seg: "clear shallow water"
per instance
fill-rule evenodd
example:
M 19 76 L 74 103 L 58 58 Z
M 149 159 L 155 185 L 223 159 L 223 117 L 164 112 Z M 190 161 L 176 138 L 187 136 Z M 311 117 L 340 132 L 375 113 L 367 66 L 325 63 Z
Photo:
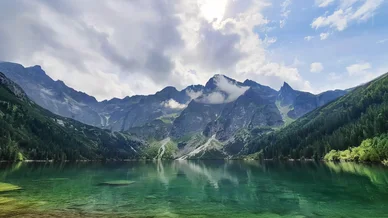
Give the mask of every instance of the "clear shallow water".
M 24 190 L 0 193 L 0 217 L 158 217 L 363 217 L 388 217 L 388 168 L 381 166 L 372 166 L 350 163 L 330 164 L 318 163 L 280 163 L 268 162 L 261 164 L 255 161 L 172 161 L 170 162 L 145 162 L 111 163 L 49 164 L 37 163 L 9 165 L 0 165 L 0 181 L 20 186 Z M 100 186 L 99 183 L 113 180 L 126 180 L 135 182 L 127 186 Z

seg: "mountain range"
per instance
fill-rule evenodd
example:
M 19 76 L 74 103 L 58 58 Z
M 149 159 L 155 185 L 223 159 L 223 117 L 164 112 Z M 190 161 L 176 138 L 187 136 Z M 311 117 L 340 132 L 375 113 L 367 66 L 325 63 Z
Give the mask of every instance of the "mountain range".
M 66 86 L 64 82 L 51 79 L 40 66 L 26 67 L 15 63 L 1 62 L 0 71 L 25 90 L 29 98 L 44 108 L 58 115 L 74 119 L 89 125 L 114 131 L 131 131 L 138 132 L 140 127 L 148 128 L 153 121 L 160 120 L 171 122 L 171 136 L 180 137 L 207 129 L 209 134 L 216 133 L 218 139 L 225 139 L 225 134 L 230 134 L 241 128 L 249 128 L 260 126 L 278 127 L 284 125 L 287 121 L 295 119 L 316 108 L 345 94 L 344 90 L 328 91 L 318 95 L 294 90 L 285 82 L 279 92 L 250 80 L 246 80 L 242 83 L 222 75 L 216 75 L 209 80 L 205 86 L 199 85 L 192 85 L 180 91 L 173 87 L 167 87 L 153 95 L 144 96 L 138 95 L 120 99 L 116 98 L 99 102 L 93 97 Z
M 72 126 L 83 126 L 82 129 L 91 129 L 96 134 L 91 138 L 86 134 L 84 141 L 91 141 L 84 144 L 87 148 L 93 143 L 98 145 L 97 153 L 89 156 L 81 155 L 72 155 L 76 158 L 92 159 L 96 157 L 103 158 L 104 156 L 100 149 L 105 150 L 117 143 L 117 139 L 101 144 L 100 136 L 104 135 L 115 138 L 119 136 L 125 138 L 124 143 L 120 142 L 120 146 L 124 146 L 120 155 L 110 153 L 106 158 L 128 159 L 137 157 L 148 158 L 171 158 L 175 159 L 206 158 L 229 158 L 258 152 L 264 148 L 254 143 L 290 128 L 294 129 L 295 125 L 321 108 L 330 105 L 348 95 L 356 90 L 337 90 L 324 92 L 317 95 L 295 90 L 285 82 L 279 91 L 250 80 L 240 82 L 223 75 L 215 75 L 204 85 L 191 85 L 180 91 L 173 87 L 167 87 L 152 95 L 137 95 L 120 99 L 116 98 L 99 102 L 93 97 L 68 87 L 64 82 L 51 79 L 40 66 L 28 67 L 13 63 L 1 62 L 0 70 L 3 74 L 3 83 L 14 83 L 13 87 L 22 87 L 12 92 L 20 102 L 28 101 L 29 106 L 40 112 L 45 111 L 43 116 L 55 121 L 51 124 L 62 128 Z M 16 93 L 27 93 L 24 98 L 33 101 L 20 99 Z M 44 108 L 52 112 L 48 115 Z

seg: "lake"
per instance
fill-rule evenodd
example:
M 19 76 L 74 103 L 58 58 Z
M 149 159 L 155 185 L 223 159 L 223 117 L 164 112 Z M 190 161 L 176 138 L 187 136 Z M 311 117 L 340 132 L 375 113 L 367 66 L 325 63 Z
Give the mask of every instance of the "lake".
M 379 165 L 375 166 L 351 163 L 280 162 L 234 161 L 153 161 L 148 162 L 102 163 L 66 163 L 62 164 L 44 163 L 0 164 L 0 182 L 20 186 L 21 190 L 0 192 L 0 217 L 263 217 L 267 218 L 288 217 L 379 217 L 388 217 L 388 168 Z M 109 185 L 104 182 L 114 182 Z

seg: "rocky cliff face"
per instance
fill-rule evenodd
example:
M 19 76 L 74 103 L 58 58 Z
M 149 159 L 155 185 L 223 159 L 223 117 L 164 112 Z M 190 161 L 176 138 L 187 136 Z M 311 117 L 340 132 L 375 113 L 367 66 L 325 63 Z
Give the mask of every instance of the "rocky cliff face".
M 225 104 L 219 117 L 208 124 L 203 132 L 208 136 L 216 135 L 216 138 L 221 141 L 226 141 L 241 128 L 252 129 L 256 127 L 277 127 L 283 125 L 283 121 L 280 113 L 275 103 L 276 99 L 276 96 L 266 96 L 261 89 L 251 87 L 235 101 Z

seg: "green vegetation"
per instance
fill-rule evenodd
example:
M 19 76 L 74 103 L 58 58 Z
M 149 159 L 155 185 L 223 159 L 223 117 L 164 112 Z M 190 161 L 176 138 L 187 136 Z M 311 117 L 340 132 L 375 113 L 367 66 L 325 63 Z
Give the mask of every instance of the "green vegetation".
M 356 147 L 352 147 L 342 151 L 331 150 L 328 154 L 325 155 L 324 159 L 330 161 L 350 161 L 373 162 L 382 162 L 388 158 L 388 134 L 384 134 L 379 137 L 375 137 L 372 139 L 367 139 L 362 142 L 360 146 Z
M 160 118 L 156 118 L 158 119 L 165 123 L 166 124 L 172 124 L 173 122 L 179 115 L 178 113 L 173 113 L 175 114 L 171 114 L 159 117 Z
M 152 159 L 156 158 L 160 154 L 163 141 L 153 141 L 147 146 L 145 146 L 143 154 L 143 159 Z M 165 144 L 165 150 L 161 159 L 174 159 L 174 156 L 177 150 L 178 150 L 177 143 L 171 140 Z
M 295 109 L 290 105 L 282 106 L 281 105 L 281 104 L 279 100 L 277 100 L 276 103 L 276 105 L 281 114 L 282 117 L 284 122 L 284 126 L 286 126 L 290 124 L 296 120 L 294 119 L 290 117 L 289 117 L 288 113 L 293 110 Z
M 336 162 L 329 161 L 325 162 L 325 164 L 331 170 L 338 174 L 343 173 L 350 173 L 355 175 L 367 177 L 373 184 L 382 185 L 387 185 L 388 183 L 388 176 L 385 169 L 377 166 L 376 167 L 372 167 L 366 164 L 362 164 L 351 162 Z
M 332 150 L 345 150 L 358 145 L 365 139 L 377 137 L 387 132 L 388 128 L 388 76 L 385 74 L 375 80 L 356 88 L 346 95 L 328 104 L 309 113 L 295 121 L 286 127 L 263 137 L 257 137 L 250 142 L 244 152 L 247 154 L 263 150 L 265 158 L 269 159 L 282 157 L 295 159 L 306 158 L 322 159 L 328 153 Z M 329 159 L 346 158 L 351 158 L 352 152 L 348 151 L 338 154 L 333 151 L 328 156 Z M 366 159 L 377 159 L 373 153 L 369 153 Z M 380 154 L 380 150 L 376 153 Z
M 21 189 L 21 187 L 14 185 L 6 183 L 1 183 L 0 181 L 0 194 L 1 192 L 5 192 L 19 190 Z
M 263 151 L 261 151 L 251 154 L 248 155 L 242 158 L 245 160 L 263 160 L 264 158 L 264 156 Z
M 173 159 L 174 157 L 174 155 L 178 149 L 177 145 L 178 144 L 173 141 L 169 141 L 165 146 L 166 149 L 164 154 L 163 158 L 168 159 Z
M 121 133 L 113 133 L 109 131 L 86 125 L 76 121 L 58 116 L 40 107 L 28 99 L 20 87 L 19 87 L 0 73 L 0 109 L 3 114 L 0 118 L 0 160 L 12 161 L 35 160 L 80 160 L 113 159 L 132 159 L 137 157 L 139 149 L 138 148 L 143 142 L 133 139 L 130 135 Z

